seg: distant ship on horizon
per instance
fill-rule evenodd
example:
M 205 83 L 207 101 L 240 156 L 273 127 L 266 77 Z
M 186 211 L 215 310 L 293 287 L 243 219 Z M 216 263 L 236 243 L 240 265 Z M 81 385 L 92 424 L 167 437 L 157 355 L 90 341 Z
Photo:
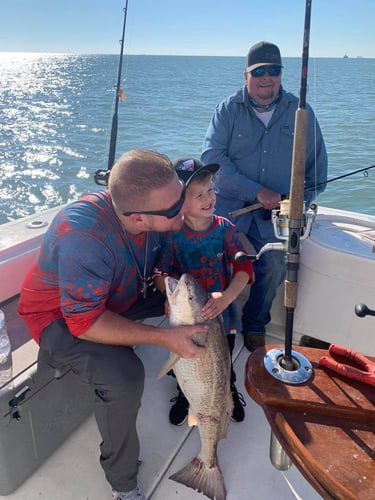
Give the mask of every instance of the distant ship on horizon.
M 348 55 L 346 54 L 342 57 L 347 58 L 348 58 Z

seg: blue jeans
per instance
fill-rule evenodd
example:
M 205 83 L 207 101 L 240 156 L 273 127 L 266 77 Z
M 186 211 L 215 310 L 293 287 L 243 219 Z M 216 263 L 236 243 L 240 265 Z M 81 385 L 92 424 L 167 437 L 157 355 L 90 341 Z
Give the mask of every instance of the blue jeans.
M 277 289 L 285 277 L 286 270 L 285 255 L 284 251 L 272 250 L 263 254 L 258 261 L 253 262 L 255 280 L 250 289 L 249 297 L 242 310 L 242 333 L 246 334 L 265 335 L 265 326 L 270 322 L 271 318 L 270 311 Z M 261 238 L 257 226 L 254 222 L 250 227 L 249 231 L 246 235 L 254 247 L 257 253 L 269 241 L 265 241 Z

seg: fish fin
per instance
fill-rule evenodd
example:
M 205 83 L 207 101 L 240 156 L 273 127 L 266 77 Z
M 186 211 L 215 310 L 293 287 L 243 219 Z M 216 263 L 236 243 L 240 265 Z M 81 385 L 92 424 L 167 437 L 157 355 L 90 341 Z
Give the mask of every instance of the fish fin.
M 208 331 L 204 331 L 206 332 L 201 332 L 193 335 L 192 339 L 194 343 L 195 344 L 200 347 L 204 347 L 207 345 L 208 335 L 209 334 Z
M 182 469 L 168 478 L 189 487 L 205 495 L 212 500 L 226 500 L 226 490 L 222 473 L 217 461 L 214 464 L 205 462 L 198 456 L 196 458 Z
M 198 424 L 197 418 L 195 416 L 191 411 L 191 408 L 189 407 L 188 419 L 187 422 L 189 427 L 197 426 Z
M 174 365 L 178 362 L 180 358 L 181 357 L 174 353 L 171 353 L 167 361 L 164 366 L 159 373 L 157 377 L 157 379 L 161 379 L 162 377 L 168 373 L 168 371 L 172 369 Z

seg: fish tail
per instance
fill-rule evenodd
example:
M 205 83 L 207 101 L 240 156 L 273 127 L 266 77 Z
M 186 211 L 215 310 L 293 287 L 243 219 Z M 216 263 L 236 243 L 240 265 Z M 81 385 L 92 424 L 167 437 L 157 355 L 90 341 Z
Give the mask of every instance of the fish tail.
M 182 469 L 168 478 L 189 487 L 205 495 L 212 500 L 226 500 L 226 490 L 222 473 L 217 461 L 213 464 L 209 464 L 205 462 L 198 456 Z

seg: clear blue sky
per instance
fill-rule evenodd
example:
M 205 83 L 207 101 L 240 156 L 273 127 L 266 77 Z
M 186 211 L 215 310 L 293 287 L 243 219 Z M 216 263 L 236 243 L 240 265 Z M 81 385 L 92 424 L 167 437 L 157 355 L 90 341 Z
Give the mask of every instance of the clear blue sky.
M 244 56 L 251 45 L 261 40 L 273 41 L 279 46 L 284 56 L 301 56 L 302 50 L 305 0 L 129 0 L 124 52 L 130 54 L 226 55 Z M 122 28 L 124 0 L 0 0 L 0 51 L 99 53 L 119 53 Z M 375 0 L 312 0 L 312 12 L 310 38 L 310 55 L 314 57 L 342 57 L 345 53 L 350 57 L 375 57 Z

